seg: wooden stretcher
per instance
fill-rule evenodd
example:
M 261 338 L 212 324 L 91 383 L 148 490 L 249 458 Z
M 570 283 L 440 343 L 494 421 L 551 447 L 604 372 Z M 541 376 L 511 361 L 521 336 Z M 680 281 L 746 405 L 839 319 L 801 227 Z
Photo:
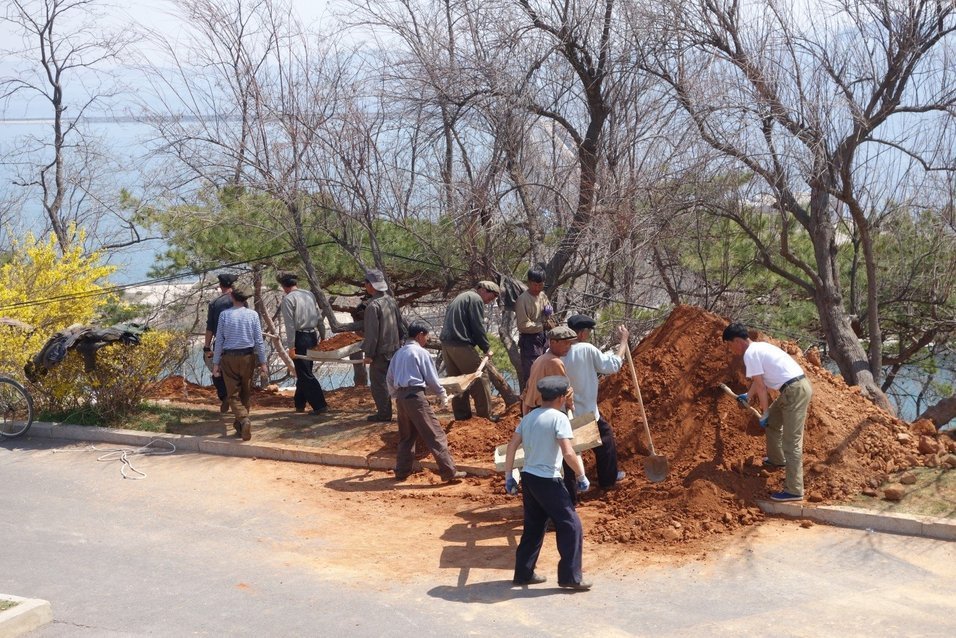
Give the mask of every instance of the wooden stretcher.
M 472 383 L 482 376 L 485 366 L 490 358 L 486 355 L 482 360 L 477 369 L 471 373 L 449 377 L 439 378 L 439 383 L 445 390 L 449 397 L 462 394 L 468 390 Z
M 306 355 L 295 355 L 295 359 L 302 359 L 323 362 L 341 362 L 353 364 L 357 361 L 347 358 L 352 354 L 361 351 L 364 342 L 360 341 L 331 351 L 311 350 L 307 350 Z
M 602 445 L 597 422 L 593 413 L 590 412 L 570 419 L 574 437 L 572 447 L 578 455 L 585 450 L 592 449 Z M 497 471 L 505 471 L 507 444 L 502 444 L 495 449 L 494 458 L 495 466 Z M 524 453 L 523 446 L 519 446 L 516 452 L 513 466 L 514 470 L 523 467 L 524 461 Z

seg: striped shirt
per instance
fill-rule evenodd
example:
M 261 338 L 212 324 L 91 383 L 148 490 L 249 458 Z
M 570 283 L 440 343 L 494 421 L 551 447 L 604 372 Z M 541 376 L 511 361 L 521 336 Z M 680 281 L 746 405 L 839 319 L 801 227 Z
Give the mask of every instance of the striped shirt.
M 244 307 L 234 308 L 224 312 L 220 315 L 216 332 L 213 355 L 213 364 L 219 364 L 224 350 L 233 350 L 249 348 L 253 348 L 260 364 L 266 363 L 264 345 L 259 316 L 254 310 Z
M 310 291 L 295 289 L 288 293 L 283 299 L 280 306 L 286 332 L 286 348 L 295 348 L 295 333 L 301 331 L 313 331 L 319 323 L 319 316 L 318 309 L 314 295 Z

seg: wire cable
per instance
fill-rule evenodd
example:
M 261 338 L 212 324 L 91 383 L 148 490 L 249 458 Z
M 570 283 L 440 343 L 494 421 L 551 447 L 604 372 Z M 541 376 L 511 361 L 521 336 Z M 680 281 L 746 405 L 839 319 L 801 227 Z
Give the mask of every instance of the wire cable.
M 104 453 L 95 460 L 99 462 L 111 462 L 117 460 L 121 462 L 121 472 L 122 478 L 132 480 L 144 480 L 148 475 L 132 465 L 131 457 L 140 456 L 150 456 L 167 455 L 175 453 L 176 447 L 172 442 L 165 439 L 152 439 L 146 444 L 137 448 L 124 448 L 104 449 L 91 445 L 82 450 L 54 449 L 54 453 L 95 451 Z M 160 443 L 169 446 L 169 449 L 159 449 L 151 447 L 156 443 Z M 127 474 L 127 468 L 131 472 L 136 475 Z

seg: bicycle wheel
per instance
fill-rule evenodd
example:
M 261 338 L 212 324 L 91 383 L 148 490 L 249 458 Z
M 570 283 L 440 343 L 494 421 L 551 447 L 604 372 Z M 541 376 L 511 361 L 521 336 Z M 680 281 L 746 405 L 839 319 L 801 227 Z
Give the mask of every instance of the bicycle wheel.
M 13 379 L 0 377 L 0 437 L 12 438 L 20 436 L 27 432 L 33 422 L 33 405 L 31 397 L 25 388 Z

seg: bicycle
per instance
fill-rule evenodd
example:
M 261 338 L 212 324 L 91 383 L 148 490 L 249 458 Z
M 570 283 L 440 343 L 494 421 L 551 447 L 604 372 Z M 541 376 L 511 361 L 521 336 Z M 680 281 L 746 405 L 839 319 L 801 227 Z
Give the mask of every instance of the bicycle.
M 33 401 L 29 392 L 19 383 L 12 378 L 0 376 L 0 439 L 7 438 L 13 438 L 21 436 L 27 432 L 33 423 Z

